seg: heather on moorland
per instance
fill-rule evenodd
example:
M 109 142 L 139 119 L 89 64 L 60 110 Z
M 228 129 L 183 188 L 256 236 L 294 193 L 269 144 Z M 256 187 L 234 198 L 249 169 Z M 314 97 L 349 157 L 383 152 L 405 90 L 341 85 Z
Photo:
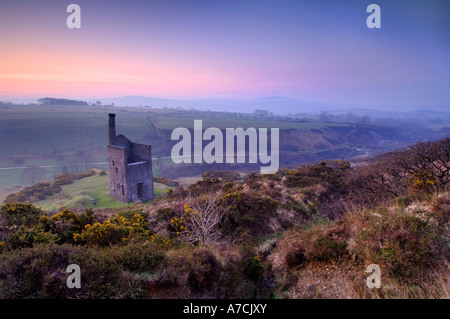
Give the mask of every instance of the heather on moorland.
M 87 209 L 75 211 L 62 207 L 57 212 L 47 212 L 27 202 L 12 201 L 1 205 L 0 274 L 0 297 L 5 298 L 445 298 L 450 297 L 448 279 L 450 194 L 448 189 L 450 161 L 450 139 L 415 144 L 404 150 L 383 154 L 355 165 L 345 160 L 321 161 L 314 164 L 282 169 L 277 174 L 263 175 L 255 173 L 244 175 L 229 171 L 209 171 L 200 180 L 185 187 L 171 181 L 171 188 L 153 202 L 112 209 Z M 69 289 L 66 284 L 66 266 L 73 263 L 80 265 L 82 272 L 82 289 Z M 369 289 L 366 285 L 366 267 L 370 264 L 379 264 L 382 273 L 381 288 Z M 69 176 L 60 176 L 55 180 L 60 181 Z

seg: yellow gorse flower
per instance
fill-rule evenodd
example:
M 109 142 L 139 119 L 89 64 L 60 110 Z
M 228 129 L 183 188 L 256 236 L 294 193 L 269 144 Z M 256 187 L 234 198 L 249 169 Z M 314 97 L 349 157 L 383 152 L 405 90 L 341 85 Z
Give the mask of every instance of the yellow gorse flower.
M 128 242 L 133 241 L 138 238 L 146 238 L 150 237 L 150 232 L 148 228 L 148 224 L 141 214 L 137 213 L 128 218 L 122 215 L 116 216 L 109 220 L 107 220 L 102 223 L 97 222 L 97 223 L 86 225 L 84 230 L 79 234 L 74 234 L 74 240 L 79 242 L 84 241 L 89 244 L 98 245 L 107 245 L 119 242 L 125 243 Z

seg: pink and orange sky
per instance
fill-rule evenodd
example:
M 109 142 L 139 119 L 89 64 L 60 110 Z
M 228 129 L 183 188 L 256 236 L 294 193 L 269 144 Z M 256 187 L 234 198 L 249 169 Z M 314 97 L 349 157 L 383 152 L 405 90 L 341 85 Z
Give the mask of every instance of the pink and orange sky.
M 93 0 L 51 1 L 0 0 L 0 101 L 15 98 L 38 98 L 46 96 L 83 99 L 116 97 L 131 95 L 174 98 L 188 98 L 257 97 L 280 95 L 321 102 L 387 106 L 406 105 L 425 107 L 437 105 L 450 105 L 450 21 L 447 16 L 450 6 L 448 0 L 418 1 L 375 1 L 382 8 L 382 29 L 373 30 L 366 27 L 366 6 L 373 2 L 356 0 L 254 1 L 219 0 L 215 1 L 186 0 L 132 1 Z M 71 2 L 81 6 L 82 29 L 68 29 L 66 25 L 66 8 Z

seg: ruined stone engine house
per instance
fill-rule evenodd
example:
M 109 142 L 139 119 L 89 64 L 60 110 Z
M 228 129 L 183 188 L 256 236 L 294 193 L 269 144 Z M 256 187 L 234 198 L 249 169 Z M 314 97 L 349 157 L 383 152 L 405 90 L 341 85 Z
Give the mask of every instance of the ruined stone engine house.
M 152 167 L 151 146 L 143 144 L 133 143 L 123 135 L 116 135 L 115 114 L 110 113 L 108 124 L 108 143 L 107 147 L 109 167 L 109 185 L 110 195 L 122 202 L 127 203 L 133 201 L 137 202 L 150 200 L 154 198 L 153 179 Z

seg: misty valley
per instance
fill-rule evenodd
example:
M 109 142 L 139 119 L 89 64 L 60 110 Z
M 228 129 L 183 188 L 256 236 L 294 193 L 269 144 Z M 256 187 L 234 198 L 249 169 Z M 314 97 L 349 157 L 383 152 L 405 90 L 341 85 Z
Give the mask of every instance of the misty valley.
M 260 170 L 260 164 L 256 164 L 253 156 L 249 156 L 247 147 L 245 157 L 240 156 L 237 162 L 230 164 L 231 160 L 216 160 L 209 163 L 196 163 L 194 155 L 194 163 L 185 163 L 177 164 L 171 161 L 171 152 L 183 141 L 177 142 L 172 139 L 172 131 L 178 127 L 183 127 L 194 135 L 194 120 L 202 119 L 204 128 L 213 127 L 225 137 L 227 128 L 253 128 L 257 129 L 266 128 L 279 128 L 279 167 L 285 167 L 327 159 L 351 159 L 359 161 L 367 157 L 403 147 L 414 142 L 443 137 L 448 133 L 450 125 L 449 115 L 443 117 L 438 113 L 434 118 L 431 112 L 429 120 L 419 125 L 417 117 L 384 119 L 375 117 L 357 116 L 349 112 L 341 115 L 328 113 L 278 116 L 266 111 L 260 110 L 250 113 L 223 112 L 188 110 L 169 108 L 155 109 L 101 105 L 91 106 L 81 101 L 72 101 L 77 105 L 70 105 L 71 100 L 62 100 L 66 105 L 58 105 L 53 101 L 46 101 L 41 105 L 11 105 L 6 103 L 0 104 L 0 150 L 0 186 L 2 198 L 13 188 L 28 186 L 39 181 L 52 180 L 54 176 L 64 172 L 79 173 L 91 168 L 107 169 L 105 146 L 107 142 L 105 114 L 111 111 L 118 112 L 123 133 L 138 142 L 152 145 L 153 162 L 155 175 L 173 179 L 199 175 L 211 169 L 229 169 L 248 172 Z M 223 145 L 222 150 L 227 148 L 224 138 L 222 142 L 213 139 L 209 144 L 205 142 L 202 148 Z M 42 168 L 36 176 L 23 173 L 26 167 L 37 166 Z M 192 146 L 193 153 L 198 149 L 194 145 L 195 138 L 187 144 Z M 235 151 L 242 153 L 237 145 L 233 145 Z M 217 157 L 213 150 L 209 149 L 210 155 Z

